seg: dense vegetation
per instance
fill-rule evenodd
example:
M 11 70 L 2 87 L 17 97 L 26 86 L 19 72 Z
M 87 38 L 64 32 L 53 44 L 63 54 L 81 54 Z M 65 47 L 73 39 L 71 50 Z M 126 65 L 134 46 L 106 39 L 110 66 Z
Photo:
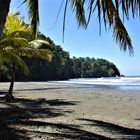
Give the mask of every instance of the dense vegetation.
M 77 57 L 70 58 L 69 53 L 63 50 L 60 45 L 55 45 L 55 44 L 50 38 L 46 38 L 44 35 L 40 34 L 39 33 L 38 37 L 44 39 L 45 39 L 51 44 L 49 45 L 42 45 L 41 48 L 51 50 L 53 54 L 52 60 L 53 61 L 49 62 L 46 60 L 42 60 L 38 58 L 24 58 L 23 56 L 23 59 L 29 68 L 30 72 L 29 76 L 25 76 L 19 69 L 16 73 L 16 80 L 19 81 L 38 81 L 57 80 L 61 80 L 73 78 L 83 78 L 102 77 L 109 77 L 120 76 L 119 70 L 117 68 L 114 64 L 109 62 L 109 61 L 102 59 L 88 58 L 90 57 L 84 58 L 75 58 Z M 0 81 L 6 81 L 10 78 L 11 72 L 10 66 L 6 64 L 2 64 L 0 68 Z

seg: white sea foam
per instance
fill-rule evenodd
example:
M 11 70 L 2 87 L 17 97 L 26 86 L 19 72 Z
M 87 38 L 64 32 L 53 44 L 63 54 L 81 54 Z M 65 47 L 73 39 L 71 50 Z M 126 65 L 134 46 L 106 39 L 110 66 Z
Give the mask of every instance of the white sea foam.
M 140 77 L 119 77 L 121 78 L 117 77 L 115 78 L 83 78 L 75 79 L 71 79 L 67 81 L 62 81 L 60 82 L 69 83 L 82 84 L 86 84 L 101 85 L 139 85 L 140 87 Z
M 112 86 L 116 86 L 122 89 L 133 89 L 140 90 L 140 77 L 112 77 L 110 78 L 86 78 L 72 79 L 65 81 L 58 81 L 61 82 L 65 83 L 78 84 L 91 85 Z

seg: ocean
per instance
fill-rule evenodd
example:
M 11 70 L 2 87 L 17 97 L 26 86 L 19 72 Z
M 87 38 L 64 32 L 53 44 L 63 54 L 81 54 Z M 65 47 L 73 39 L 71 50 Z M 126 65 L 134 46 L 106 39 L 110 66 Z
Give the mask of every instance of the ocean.
M 103 78 L 105 77 L 101 78 L 86 78 L 72 79 L 64 81 L 57 81 L 60 82 L 65 83 L 76 84 L 85 85 L 98 87 L 118 89 L 125 90 L 140 90 L 140 76 L 134 76 L 136 77 L 132 76 L 134 77 L 117 77 Z

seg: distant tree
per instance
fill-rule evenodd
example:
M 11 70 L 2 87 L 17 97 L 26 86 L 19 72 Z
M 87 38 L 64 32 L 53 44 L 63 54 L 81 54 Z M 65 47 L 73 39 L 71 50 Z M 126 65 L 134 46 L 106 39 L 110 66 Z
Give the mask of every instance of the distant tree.
M 120 73 L 116 66 L 112 63 L 111 63 L 108 61 L 104 59 L 97 59 L 97 60 L 93 58 L 89 59 L 91 58 L 86 59 L 88 58 L 75 58 L 75 57 L 72 59 L 73 63 L 73 68 L 72 66 L 73 74 L 73 78 L 86 78 L 103 77 L 109 77 L 120 76 Z

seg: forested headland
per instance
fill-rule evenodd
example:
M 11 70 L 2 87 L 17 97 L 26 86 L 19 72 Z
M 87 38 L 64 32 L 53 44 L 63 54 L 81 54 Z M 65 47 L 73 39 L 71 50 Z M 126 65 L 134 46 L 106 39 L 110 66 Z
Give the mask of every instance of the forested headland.
M 30 72 L 29 76 L 24 75 L 22 71 L 19 69 L 16 70 L 16 81 L 39 81 L 58 80 L 65 80 L 73 78 L 92 78 L 107 77 L 111 77 L 120 76 L 120 73 L 117 67 L 112 63 L 104 59 L 98 59 L 86 57 L 87 58 L 81 58 L 83 57 L 75 58 L 77 57 L 70 58 L 69 52 L 63 50 L 61 46 L 55 44 L 49 37 L 45 37 L 43 34 L 39 33 L 38 36 L 39 38 L 44 39 L 49 42 L 49 45 L 44 44 L 40 47 L 44 49 L 49 49 L 52 53 L 53 54 L 51 63 L 46 60 L 43 60 L 39 58 L 29 58 L 23 57 L 23 59 L 29 68 Z M 9 64 L 5 63 L 4 63 L 0 65 L 0 81 L 8 81 L 10 80 L 11 72 L 11 68 Z

